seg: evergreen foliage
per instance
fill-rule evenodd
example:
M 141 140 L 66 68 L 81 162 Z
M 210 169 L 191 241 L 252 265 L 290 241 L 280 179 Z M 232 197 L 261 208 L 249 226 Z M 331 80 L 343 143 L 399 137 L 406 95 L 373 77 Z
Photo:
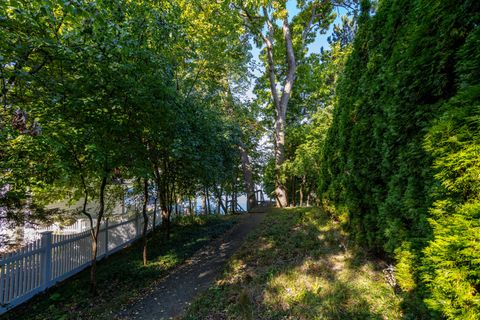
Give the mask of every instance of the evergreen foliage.
M 401 288 L 415 296 L 422 296 L 430 311 L 424 311 L 418 302 L 411 305 L 417 317 L 431 318 L 442 314 L 449 318 L 477 319 L 480 315 L 480 307 L 478 295 L 480 280 L 479 267 L 480 251 L 478 246 L 479 234 L 479 127 L 479 37 L 480 3 L 476 1 L 404 1 L 386 0 L 380 2 L 375 14 L 371 14 L 368 2 L 364 2 L 353 50 L 338 88 L 339 101 L 324 149 L 320 191 L 325 199 L 348 211 L 348 226 L 359 243 L 369 248 L 373 252 L 386 254 L 397 259 L 397 279 Z

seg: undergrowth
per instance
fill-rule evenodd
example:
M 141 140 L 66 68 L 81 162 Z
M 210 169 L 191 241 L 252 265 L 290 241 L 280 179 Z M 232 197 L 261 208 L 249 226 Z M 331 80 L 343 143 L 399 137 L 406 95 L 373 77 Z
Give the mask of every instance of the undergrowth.
M 261 226 L 248 238 L 246 242 L 230 261 L 224 273 L 212 287 L 195 301 L 187 312 L 184 320 L 215 319 L 355 319 L 400 319 L 402 315 L 401 304 L 402 300 L 384 278 L 383 270 L 385 266 L 379 261 L 369 259 L 357 249 L 350 248 L 347 236 L 343 231 L 338 220 L 316 208 L 275 209 L 269 212 Z
M 141 241 L 138 241 L 131 246 L 101 261 L 98 266 L 98 295 L 93 298 L 89 292 L 89 268 L 63 282 L 4 315 L 6 320 L 32 319 L 36 320 L 57 319 L 112 319 L 115 313 L 119 312 L 121 306 L 125 306 L 135 301 L 170 270 L 184 261 L 200 248 L 222 234 L 239 219 L 235 216 L 222 217 L 212 216 L 203 216 L 199 217 L 186 217 L 175 221 L 172 227 L 170 239 L 166 240 L 165 233 L 161 229 L 149 237 L 149 264 L 143 267 L 141 255 Z

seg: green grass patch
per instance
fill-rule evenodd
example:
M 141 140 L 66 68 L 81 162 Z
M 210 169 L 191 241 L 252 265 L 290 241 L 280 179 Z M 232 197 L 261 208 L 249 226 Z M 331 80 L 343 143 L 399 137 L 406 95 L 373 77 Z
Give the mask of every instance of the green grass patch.
M 170 239 L 166 241 L 164 232 L 160 230 L 149 237 L 149 262 L 148 266 L 143 266 L 141 251 L 141 241 L 138 241 L 129 247 L 101 261 L 98 266 L 98 280 L 99 294 L 93 298 L 89 292 L 89 268 L 13 310 L 4 315 L 5 319 L 33 319 L 37 320 L 50 319 L 112 319 L 115 313 L 119 312 L 121 308 L 135 301 L 145 293 L 170 270 L 183 262 L 200 248 L 229 229 L 240 218 L 236 216 L 219 217 L 214 216 L 203 216 L 199 217 L 188 217 L 177 219 L 172 226 Z
M 222 277 L 193 303 L 187 312 L 184 320 L 215 319 L 398 319 L 402 318 L 401 299 L 385 281 L 379 262 L 371 261 L 361 253 L 349 248 L 348 237 L 343 231 L 338 221 L 317 208 L 297 208 L 293 209 L 274 209 L 267 214 L 261 226 L 250 236 L 242 247 L 231 259 Z

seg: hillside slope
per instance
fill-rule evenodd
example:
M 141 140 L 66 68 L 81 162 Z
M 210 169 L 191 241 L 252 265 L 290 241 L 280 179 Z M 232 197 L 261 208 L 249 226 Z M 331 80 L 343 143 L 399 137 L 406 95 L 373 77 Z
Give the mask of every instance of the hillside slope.
M 341 230 L 341 224 L 319 209 L 313 208 L 297 208 L 293 209 L 274 209 L 268 212 L 261 226 L 248 239 L 230 261 L 222 277 L 192 305 L 184 319 L 398 319 L 402 318 L 401 298 L 394 293 L 394 289 L 385 280 L 382 270 L 385 266 L 381 261 L 370 261 L 361 253 L 349 248 L 347 237 Z

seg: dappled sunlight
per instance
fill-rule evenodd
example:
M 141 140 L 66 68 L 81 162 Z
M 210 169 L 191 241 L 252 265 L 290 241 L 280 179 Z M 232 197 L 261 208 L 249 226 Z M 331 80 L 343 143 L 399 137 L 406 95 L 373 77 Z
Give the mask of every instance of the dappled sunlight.
M 112 319 L 112 315 L 119 311 L 119 306 L 125 306 L 140 298 L 155 286 L 165 275 L 183 262 L 206 244 L 229 229 L 237 219 L 236 217 L 225 217 L 203 218 L 179 226 L 176 222 L 172 226 L 170 239 L 166 239 L 165 230 L 160 229 L 149 235 L 148 256 L 148 264 L 144 267 L 141 257 L 141 242 L 135 242 L 130 246 L 99 262 L 98 267 L 99 299 L 97 299 L 95 304 L 91 304 L 91 296 L 89 292 L 89 268 L 82 272 L 70 281 L 64 282 L 51 289 L 46 297 L 35 299 L 29 304 L 6 317 L 6 319 L 30 318 L 32 311 L 38 319 L 67 319 L 69 315 L 74 314 L 79 319 Z M 208 275 L 199 273 L 198 276 L 206 277 Z
M 273 208 L 260 227 L 250 236 L 245 244 L 230 261 L 223 277 L 194 304 L 195 315 L 188 314 L 187 319 L 204 319 L 214 313 L 220 319 L 397 319 L 402 317 L 401 304 L 402 300 L 386 282 L 380 269 L 377 264 L 346 248 L 347 236 L 341 229 L 340 224 L 318 208 L 291 208 L 283 210 Z
M 263 301 L 269 308 L 290 314 L 299 319 L 344 319 L 348 316 L 356 318 L 383 319 L 380 315 L 388 315 L 387 319 L 399 319 L 401 314 L 400 305 L 400 298 L 395 297 L 393 290 L 383 280 L 382 276 L 369 264 L 365 264 L 355 269 L 349 268 L 347 261 L 351 259 L 351 255 L 347 253 L 336 253 L 323 257 L 319 260 L 307 259 L 301 264 L 278 274 L 269 281 L 263 295 Z
M 238 260 L 234 259 L 229 265 L 228 273 L 230 273 L 234 276 L 223 279 L 221 279 L 217 281 L 218 286 L 219 285 L 231 285 L 240 283 L 244 281 L 246 274 L 246 270 L 247 266 L 242 260 Z
M 173 252 L 170 252 L 162 256 L 158 257 L 157 257 L 146 266 L 144 267 L 147 268 L 161 268 L 166 269 L 178 263 L 180 259 L 179 258 L 178 254 L 177 254 Z

